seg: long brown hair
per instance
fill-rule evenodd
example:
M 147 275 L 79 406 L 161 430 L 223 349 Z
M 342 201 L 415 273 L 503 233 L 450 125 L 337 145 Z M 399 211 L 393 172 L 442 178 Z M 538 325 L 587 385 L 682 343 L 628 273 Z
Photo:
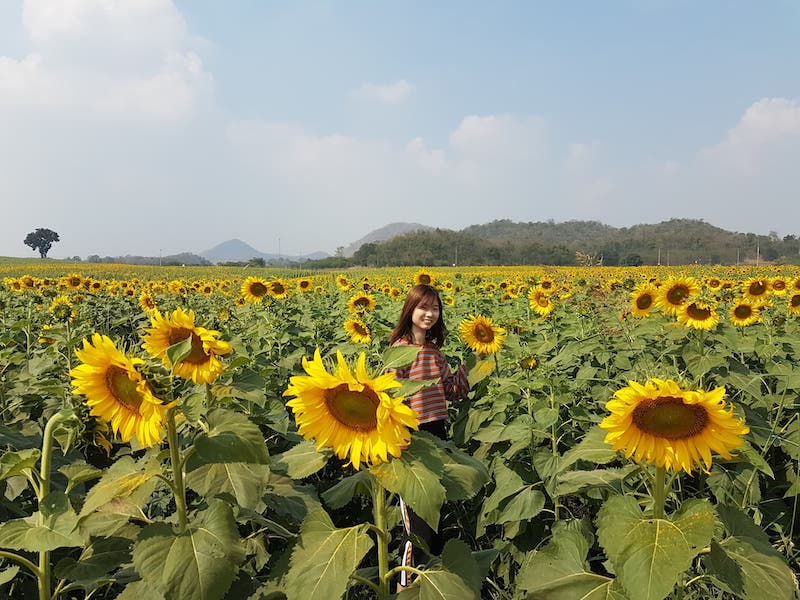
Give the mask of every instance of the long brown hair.
M 438 291 L 430 285 L 419 284 L 411 288 L 404 303 L 397 325 L 390 334 L 389 339 L 390 344 L 394 344 L 398 340 L 403 338 L 413 343 L 412 326 L 412 318 L 414 309 L 423 302 L 436 302 L 439 307 L 439 317 L 435 324 L 426 332 L 426 341 L 433 344 L 439 349 L 444 343 L 447 333 L 443 318 L 443 307 Z

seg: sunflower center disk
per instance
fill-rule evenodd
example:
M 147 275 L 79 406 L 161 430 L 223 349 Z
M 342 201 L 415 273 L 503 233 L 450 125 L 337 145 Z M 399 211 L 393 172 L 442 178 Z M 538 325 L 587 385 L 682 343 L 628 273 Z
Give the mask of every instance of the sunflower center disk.
M 734 312 L 735 316 L 740 319 L 745 319 L 751 316 L 753 311 L 751 307 L 746 305 L 739 305 L 735 307 Z
M 636 300 L 636 305 L 638 309 L 646 309 L 650 308 L 653 303 L 653 299 L 651 295 L 645 294 L 646 295 L 639 296 Z
M 209 357 L 204 350 L 202 340 L 193 332 L 187 329 L 180 328 L 170 331 L 169 338 L 169 345 L 171 346 L 182 341 L 191 335 L 191 344 L 192 348 L 190 354 L 181 361 L 193 364 L 202 364 L 208 361 Z
M 492 329 L 488 327 L 479 324 L 475 327 L 474 332 L 475 337 L 479 342 L 484 343 L 491 343 L 494 338 L 494 333 Z
M 709 417 L 704 407 L 693 404 L 685 404 L 681 398 L 671 397 L 659 397 L 659 398 L 643 401 L 635 408 L 632 414 L 633 423 L 641 430 L 656 437 L 672 440 L 677 440 L 691 437 L 703 431 L 709 421 Z
M 347 384 L 344 384 L 326 391 L 325 400 L 329 410 L 336 420 L 348 428 L 360 431 L 374 431 L 377 426 L 377 414 L 378 398 L 369 390 L 358 392 L 349 390 Z
M 115 365 L 110 365 L 106 371 L 105 375 L 107 386 L 117 401 L 131 411 L 137 412 L 142 401 L 142 397 L 136 388 L 137 384 L 129 378 L 125 370 Z
M 710 308 L 706 308 L 698 306 L 695 302 L 688 307 L 687 312 L 689 316 L 693 319 L 697 321 L 702 321 L 710 318 L 712 313 Z
M 249 291 L 253 296 L 258 297 L 262 297 L 267 293 L 267 289 L 265 285 L 259 282 L 255 282 L 250 285 Z
M 678 305 L 682 303 L 689 295 L 689 289 L 683 286 L 676 286 L 668 291 L 667 296 L 668 301 L 672 304 Z

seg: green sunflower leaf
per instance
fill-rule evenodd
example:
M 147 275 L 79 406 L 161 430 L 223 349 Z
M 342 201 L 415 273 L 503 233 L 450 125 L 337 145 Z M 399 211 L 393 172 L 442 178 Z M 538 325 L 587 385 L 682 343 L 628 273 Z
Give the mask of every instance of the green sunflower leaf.
M 704 562 L 714 578 L 722 583 L 722 587 L 747 600 L 761 600 L 765 598 L 772 600 L 794 600 L 798 591 L 797 582 L 791 570 L 780 555 L 776 552 L 766 553 L 756 548 L 744 538 L 732 536 L 720 542 Z
M 333 454 L 329 448 L 323 448 L 318 451 L 314 442 L 310 440 L 304 440 L 283 453 L 271 457 L 271 466 L 273 470 L 286 474 L 293 479 L 301 479 L 309 476 L 324 468 Z
M 186 470 L 190 472 L 205 464 L 236 463 L 269 464 L 269 457 L 263 436 L 259 428 L 243 414 L 219 408 L 209 412 L 207 416 L 209 431 L 201 433 L 195 438 L 193 447 L 195 451 L 187 461 Z
M 0 548 L 33 552 L 44 552 L 63 547 L 83 546 L 86 541 L 86 537 L 78 527 L 78 518 L 71 506 L 66 495 L 61 492 L 54 492 L 47 495 L 40 504 L 40 513 L 36 513 L 29 518 L 11 520 L 0 524 Z
M 617 580 L 593 573 L 587 570 L 585 561 L 589 548 L 589 544 L 576 525 L 562 526 L 553 536 L 548 544 L 538 551 L 531 552 L 524 560 L 516 581 L 517 585 L 528 592 L 526 597 L 538 600 L 573 600 L 577 598 L 588 600 L 627 600 L 628 597 Z
M 132 497 L 137 491 L 144 487 L 142 494 L 143 498 L 137 498 L 137 504 L 142 505 L 148 498 L 154 487 L 155 483 L 150 481 L 157 475 L 161 474 L 161 467 L 157 460 L 150 460 L 155 456 L 151 453 L 144 457 L 137 463 L 129 456 L 123 457 L 114 462 L 99 481 L 92 488 L 89 492 L 80 513 L 82 519 L 92 512 L 116 499 L 124 499 Z
M 122 564 L 130 561 L 133 542 L 129 539 L 117 537 L 97 538 L 89 545 L 85 547 L 79 560 L 69 557 L 64 558 L 56 564 L 54 572 L 57 578 L 80 582 L 84 586 L 95 584 L 108 573 L 117 568 Z
M 403 368 L 409 366 L 415 359 L 420 349 L 420 346 L 397 346 L 387 348 L 383 355 L 382 361 L 384 369 L 393 368 Z
M 441 507 L 446 497 L 446 490 L 440 479 L 447 456 L 437 445 L 433 436 L 424 432 L 413 434 L 411 445 L 404 451 L 399 459 L 394 459 L 371 468 L 371 472 L 382 486 L 389 491 L 400 495 L 405 503 L 434 529 L 438 528 Z
M 597 464 L 606 464 L 613 461 L 618 457 L 618 453 L 612 449 L 611 445 L 604 441 L 607 432 L 598 426 L 595 426 L 590 429 L 579 443 L 564 454 L 559 464 L 559 468 L 563 470 L 571 466 L 578 461 L 582 460 Z
M 34 469 L 42 453 L 37 448 L 33 448 L 14 452 L 5 452 L 0 459 L 0 480 L 19 475 L 26 469 Z
M 172 345 L 166 349 L 166 355 L 173 369 L 181 362 L 189 356 L 192 352 L 192 336 L 189 336 L 177 343 Z
M 136 569 L 143 579 L 162 593 L 167 600 L 181 600 L 189 598 L 201 600 L 215 600 L 223 597 L 233 581 L 240 563 L 244 557 L 244 551 L 230 506 L 220 500 L 211 500 L 208 504 L 208 509 L 198 514 L 183 533 L 175 533 L 169 524 L 157 523 L 144 528 L 133 550 L 133 560 Z
M 341 598 L 346 590 L 351 574 L 355 572 L 363 558 L 374 544 L 366 531 L 366 526 L 362 525 L 341 529 L 336 529 L 325 510 L 311 512 L 303 522 L 299 542 L 295 545 L 291 558 L 291 564 L 285 580 L 286 597 L 290 600 L 305 600 L 309 598 Z
M 253 510 L 259 505 L 270 475 L 269 466 L 247 463 L 236 463 L 227 462 L 218 464 L 206 464 L 186 474 L 186 485 L 206 497 L 212 497 L 218 494 L 227 493 L 234 497 L 239 506 Z
M 636 499 L 629 496 L 614 496 L 605 503 L 598 514 L 597 525 L 599 542 L 605 550 L 622 584 L 630 596 L 639 600 L 661 600 L 671 593 L 680 574 L 687 570 L 698 553 L 710 543 L 713 533 L 715 518 L 713 508 L 706 500 L 690 500 L 684 503 L 680 510 L 669 519 L 645 518 Z
M 339 480 L 336 484 L 321 494 L 322 498 L 329 507 L 336 509 L 341 508 L 351 501 L 357 493 L 368 497 L 371 493 L 371 486 L 373 478 L 369 470 L 364 470 Z

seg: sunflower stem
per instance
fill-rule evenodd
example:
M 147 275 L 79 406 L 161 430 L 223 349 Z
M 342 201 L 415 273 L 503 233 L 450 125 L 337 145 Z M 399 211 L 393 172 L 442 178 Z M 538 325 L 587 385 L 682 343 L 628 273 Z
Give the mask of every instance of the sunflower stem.
M 496 351 L 493 355 L 495 364 L 495 373 L 499 380 L 500 375 L 499 364 L 497 356 L 497 355 Z
M 372 491 L 373 501 L 373 517 L 375 522 L 377 547 L 378 555 L 378 599 L 387 598 L 389 594 L 388 555 L 388 534 L 386 530 L 386 493 L 384 489 L 377 480 L 373 479 Z
M 659 519 L 664 519 L 664 509 L 666 493 L 666 486 L 665 477 L 666 467 L 662 466 L 660 467 L 656 466 L 655 480 L 653 490 L 654 512 L 654 518 Z
M 38 497 L 39 505 L 50 492 L 50 479 L 51 457 L 53 449 L 53 433 L 56 427 L 64 418 L 63 412 L 58 412 L 49 419 L 44 429 L 40 471 L 40 483 Z M 49 600 L 51 596 L 51 574 L 50 551 L 41 551 L 39 557 L 38 574 L 37 572 L 39 600 Z M 44 521 L 45 517 L 41 513 L 39 519 L 41 525 L 45 525 Z
M 168 440 L 173 476 L 173 488 L 178 516 L 179 522 L 180 534 L 185 531 L 188 523 L 186 501 L 185 487 L 183 479 L 183 467 L 178 440 L 177 428 L 175 421 L 175 413 L 178 408 L 174 407 L 167 411 L 167 428 Z

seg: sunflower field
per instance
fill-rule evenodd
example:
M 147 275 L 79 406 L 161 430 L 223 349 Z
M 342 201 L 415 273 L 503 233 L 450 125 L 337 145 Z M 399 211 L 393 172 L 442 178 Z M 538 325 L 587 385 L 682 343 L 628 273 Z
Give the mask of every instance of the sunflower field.
M 800 560 L 800 363 L 800 269 L 788 267 L 477 268 L 356 270 L 331 272 L 222 268 L 135 267 L 30 261 L 0 264 L 0 595 L 14 599 L 294 599 L 323 598 L 618 600 L 798 599 Z M 388 346 L 408 289 L 421 282 L 439 290 L 448 334 L 442 349 L 453 371 L 465 364 L 470 389 L 465 400 L 450 403 L 447 441 L 418 430 L 418 419 L 404 400 L 428 384 L 394 375 L 414 360 L 417 348 Z M 399 498 L 446 540 L 424 563 L 404 567 L 398 557 L 404 540 Z M 401 570 L 410 584 L 398 588 Z

